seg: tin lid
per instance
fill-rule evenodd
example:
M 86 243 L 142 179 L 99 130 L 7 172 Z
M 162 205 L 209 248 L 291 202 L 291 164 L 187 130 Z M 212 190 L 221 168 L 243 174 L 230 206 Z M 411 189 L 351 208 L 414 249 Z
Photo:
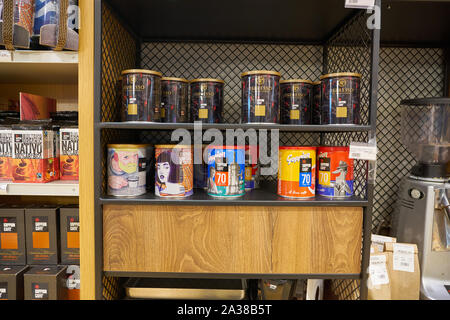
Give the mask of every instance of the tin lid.
M 162 76 L 161 81 L 176 81 L 188 83 L 189 82 L 188 80 L 183 78 L 169 77 L 163 77 Z
M 292 150 L 315 150 L 318 148 L 314 146 L 280 146 L 279 149 Z
M 357 77 L 361 78 L 361 74 L 357 73 L 347 72 L 341 72 L 339 73 L 332 73 L 323 75 L 318 78 L 321 79 L 321 80 L 326 78 L 335 77 L 345 76 L 350 77 Z
M 349 147 L 347 146 L 320 146 L 319 148 L 319 152 L 328 151 L 349 151 Z
M 315 85 L 320 85 L 321 83 L 321 81 L 319 80 L 317 81 L 313 81 L 312 84 Z
M 281 79 L 280 84 L 289 83 L 304 83 L 313 84 L 313 82 L 309 80 L 305 79 L 285 79 L 287 80 L 282 80 Z
M 266 70 L 253 70 L 255 71 L 250 71 L 242 73 L 241 76 L 242 77 L 250 75 L 256 75 L 260 74 L 273 75 L 281 77 L 281 74 L 279 72 Z
M 162 145 L 155 145 L 155 148 L 166 148 L 170 149 L 177 148 L 191 148 L 194 146 L 192 145 L 185 145 L 166 144 Z
M 220 146 L 222 145 L 209 145 L 208 148 L 215 149 L 243 149 L 246 147 L 244 146 L 238 146 L 224 145 Z
M 151 145 L 149 144 L 108 144 L 107 147 L 110 148 L 124 149 L 133 148 L 138 148 L 147 147 Z
M 141 73 L 154 75 L 162 77 L 162 73 L 161 73 L 157 71 L 150 70 L 144 69 L 126 69 L 128 70 L 123 70 L 121 74 L 123 75 L 126 74 Z
M 198 79 L 193 79 L 189 81 L 190 83 L 197 82 L 216 82 L 224 84 L 225 83 L 224 81 L 220 79 L 208 78 L 196 78 Z

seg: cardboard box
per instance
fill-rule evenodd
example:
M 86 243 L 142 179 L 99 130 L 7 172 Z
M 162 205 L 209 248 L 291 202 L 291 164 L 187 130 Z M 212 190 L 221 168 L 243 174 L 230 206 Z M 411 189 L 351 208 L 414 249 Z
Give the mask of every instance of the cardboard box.
M 13 135 L 12 170 L 12 174 L 13 182 L 19 183 L 23 182 L 28 183 L 43 183 L 53 181 L 59 179 L 59 160 L 55 156 L 55 134 L 50 126 L 50 122 L 46 121 L 33 121 L 31 122 L 22 122 L 12 126 Z M 58 161 L 58 166 L 55 166 L 55 161 Z
M 80 300 L 80 269 L 79 265 L 67 265 L 67 267 L 65 275 L 66 282 L 65 280 L 66 298 L 68 300 Z
M 367 284 L 368 288 L 368 300 L 391 300 L 391 281 L 390 276 L 388 270 L 388 257 L 387 253 L 375 253 L 370 255 L 369 271 L 368 282 Z
M 27 263 L 33 265 L 39 265 L 58 264 L 60 260 L 59 254 L 60 250 L 59 227 L 59 210 L 58 206 L 48 205 L 26 208 L 25 213 L 26 239 L 27 255 Z
M 24 284 L 25 300 L 65 300 L 66 298 L 65 280 L 66 267 L 58 266 L 33 266 L 29 271 L 24 274 Z
M 0 181 L 8 181 L 12 180 L 12 168 L 11 164 L 12 152 L 12 134 L 11 125 L 0 123 Z
M 78 143 L 79 140 L 78 135 L 78 128 L 61 128 L 60 133 L 60 180 L 79 180 L 79 166 Z
M 394 243 L 398 240 L 394 237 L 391 237 L 379 235 L 372 234 L 371 237 L 371 239 L 372 245 L 377 247 L 379 253 L 384 251 L 384 244 L 387 242 L 392 242 Z
M 19 92 L 20 100 L 20 120 L 39 120 L 50 119 L 50 113 L 56 111 L 56 99 L 46 97 L 27 93 Z
M 77 205 L 60 208 L 60 226 L 61 248 L 61 264 L 71 265 L 72 264 L 80 264 L 79 237 L 80 226 L 79 221 L 79 209 Z
M 13 205 L 4 206 L 0 206 L 0 265 L 23 265 L 27 264 L 26 249 L 25 216 L 24 215 L 25 210 L 23 206 Z
M 28 266 L 0 266 L 0 300 L 23 300 L 24 296 L 24 279 L 23 274 L 28 270 Z
M 420 295 L 420 269 L 418 257 L 418 250 L 417 245 L 413 244 L 399 243 L 391 243 L 387 242 L 385 245 L 385 252 L 387 256 L 387 264 L 389 273 L 391 280 L 391 300 L 418 300 Z

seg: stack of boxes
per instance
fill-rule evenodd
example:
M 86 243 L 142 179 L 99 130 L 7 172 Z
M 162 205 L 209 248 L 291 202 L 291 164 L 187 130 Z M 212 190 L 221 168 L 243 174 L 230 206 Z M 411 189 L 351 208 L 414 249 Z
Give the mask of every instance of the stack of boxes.
M 14 299 L 39 300 L 64 299 L 79 300 L 79 215 L 77 206 L 60 207 L 51 205 L 22 207 L 12 205 L 0 207 L 0 299 Z
M 418 249 L 416 244 L 398 243 L 396 238 L 386 236 L 372 235 L 371 239 L 372 241 L 370 257 L 368 284 L 368 300 L 418 300 L 420 295 L 420 268 L 418 258 Z
M 18 183 L 44 183 L 56 180 L 78 180 L 78 139 L 77 112 L 58 112 L 51 115 L 53 119 L 41 120 L 30 120 L 20 121 L 14 118 L 8 118 L 0 120 L 0 180 Z

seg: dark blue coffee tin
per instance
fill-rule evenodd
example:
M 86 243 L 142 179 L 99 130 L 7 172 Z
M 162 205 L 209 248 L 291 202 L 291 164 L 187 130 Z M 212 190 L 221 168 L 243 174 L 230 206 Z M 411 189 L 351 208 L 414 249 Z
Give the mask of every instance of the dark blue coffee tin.
M 322 124 L 344 124 L 348 125 L 355 124 L 360 124 L 360 85 L 361 75 L 356 73 L 346 73 L 339 73 L 327 74 L 320 77 L 321 81 L 322 102 L 321 103 L 321 120 Z
M 161 78 L 161 107 L 160 114 L 161 122 L 172 123 L 182 123 L 187 122 L 188 114 L 187 115 L 188 103 L 188 80 L 180 78 L 166 77 Z
M 279 123 L 279 116 L 280 112 L 279 108 L 280 98 L 280 80 L 281 74 L 275 71 L 259 70 L 246 72 L 241 74 L 242 94 L 242 102 L 241 123 L 261 123 L 274 124 Z
M 200 121 L 204 123 L 222 123 L 223 119 L 223 97 L 224 81 L 219 79 L 203 78 L 198 79 L 194 79 L 190 81 L 191 101 L 191 122 Z
M 298 79 L 293 79 L 289 80 L 284 80 L 280 81 L 280 88 L 281 92 L 280 96 L 281 114 L 281 123 L 286 124 L 307 125 L 311 124 L 311 115 L 312 107 L 311 109 L 312 99 L 312 82 L 308 80 Z
M 312 124 L 321 124 L 321 81 L 315 81 L 314 83 L 313 81 L 312 98 L 312 106 L 311 110 L 312 118 Z

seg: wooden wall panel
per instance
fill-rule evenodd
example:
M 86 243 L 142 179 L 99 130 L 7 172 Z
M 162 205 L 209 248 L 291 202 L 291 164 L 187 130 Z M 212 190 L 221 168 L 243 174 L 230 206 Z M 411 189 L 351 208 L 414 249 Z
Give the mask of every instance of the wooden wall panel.
M 215 207 L 142 205 L 138 206 L 120 205 L 104 205 L 103 213 L 104 247 L 104 271 L 162 272 L 182 272 L 193 273 L 200 272 L 223 273 L 360 273 L 360 266 L 362 215 L 362 208 L 325 208 L 238 206 L 219 206 Z

